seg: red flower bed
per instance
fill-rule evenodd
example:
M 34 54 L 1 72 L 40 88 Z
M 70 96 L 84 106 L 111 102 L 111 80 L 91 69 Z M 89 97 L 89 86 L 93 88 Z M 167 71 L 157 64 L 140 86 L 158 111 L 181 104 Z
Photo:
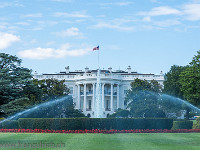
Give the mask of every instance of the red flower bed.
M 0 129 L 0 132 L 6 132 L 23 133 L 103 133 L 107 134 L 120 133 L 200 133 L 200 129 L 181 129 L 173 130 L 163 129 L 165 130 L 159 129 L 144 129 L 126 130 L 101 130 L 97 129 L 89 130 L 47 130 L 49 129 L 44 130 L 40 129 Z

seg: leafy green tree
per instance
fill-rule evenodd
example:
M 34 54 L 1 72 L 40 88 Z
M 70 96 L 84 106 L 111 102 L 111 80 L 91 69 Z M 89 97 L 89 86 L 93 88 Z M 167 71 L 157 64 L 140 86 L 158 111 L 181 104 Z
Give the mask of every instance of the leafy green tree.
M 170 71 L 165 74 L 164 88 L 163 92 L 172 96 L 179 97 L 179 98 L 183 98 L 183 92 L 181 90 L 180 75 L 182 72 L 186 70 L 187 66 L 181 66 L 173 65 L 172 67 L 171 65 Z
M 24 96 L 23 93 L 23 88 L 25 85 L 27 81 L 31 80 L 32 76 L 31 75 L 31 70 L 27 69 L 28 68 L 21 67 L 21 60 L 15 56 L 3 53 L 0 53 L 0 105 L 8 103 L 11 101 L 16 99 L 21 98 Z
M 117 110 L 118 111 L 109 116 L 109 118 L 127 118 L 131 115 L 130 114 L 129 110 L 125 110 L 120 108 Z
M 132 116 L 133 117 L 165 117 L 165 113 L 159 108 L 159 101 L 161 90 L 162 92 L 161 86 L 158 82 L 154 80 L 150 82 L 149 82 L 146 80 L 135 79 L 131 84 L 131 88 L 132 89 L 128 90 L 125 100 L 126 105 L 127 103 L 127 108 L 129 109 Z
M 27 108 L 27 107 L 31 106 L 29 99 L 30 98 L 24 97 L 22 98 L 16 99 L 12 101 L 9 102 L 9 103 L 2 105 L 1 106 L 0 111 L 2 112 L 2 116 L 4 117 L 12 115 Z
M 66 84 L 65 85 L 65 80 L 49 79 L 40 80 L 34 79 L 33 81 L 34 85 L 35 85 L 41 89 L 42 91 L 42 100 L 50 100 L 58 98 L 65 95 L 68 95 L 70 91 Z
M 60 118 L 62 114 L 64 118 L 65 117 L 68 118 L 85 117 L 85 115 L 81 112 L 79 110 L 75 109 L 75 105 L 74 105 L 72 97 L 68 96 L 63 98 L 65 98 L 65 100 L 61 101 L 62 102 L 54 100 L 48 102 L 52 102 L 53 101 L 53 103 L 49 104 L 47 103 L 42 107 L 39 108 L 40 111 L 37 111 L 37 108 L 36 111 L 32 112 L 29 114 L 25 116 L 21 116 L 23 117 L 30 118 L 28 117 L 35 118 Z
M 198 50 L 197 55 L 194 56 L 192 61 L 189 65 L 180 75 L 181 90 L 183 93 L 184 98 L 191 103 L 197 106 L 200 105 L 200 50 L 199 52 Z

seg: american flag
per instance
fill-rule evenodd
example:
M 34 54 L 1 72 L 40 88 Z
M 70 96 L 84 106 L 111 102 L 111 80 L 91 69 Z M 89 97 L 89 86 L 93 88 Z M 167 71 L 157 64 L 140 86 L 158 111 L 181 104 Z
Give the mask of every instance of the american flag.
M 94 46 L 93 51 L 95 50 L 99 50 L 99 46 L 95 47 Z

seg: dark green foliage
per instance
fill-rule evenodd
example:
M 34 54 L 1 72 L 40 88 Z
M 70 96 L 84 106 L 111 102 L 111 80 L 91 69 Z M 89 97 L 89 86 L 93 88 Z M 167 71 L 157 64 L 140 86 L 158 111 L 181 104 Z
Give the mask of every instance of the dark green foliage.
M 64 85 L 65 81 L 65 80 L 49 79 L 40 80 L 34 79 L 33 81 L 34 85 L 35 85 L 41 89 L 42 91 L 42 100 L 46 100 L 44 101 L 55 99 L 60 97 L 64 95 L 68 95 L 69 94 L 69 90 L 65 84 Z
M 0 105 L 5 104 L 11 101 L 24 96 L 23 94 L 23 87 L 25 86 L 26 82 L 32 78 L 31 74 L 31 70 L 28 69 L 20 66 L 21 64 L 21 60 L 15 56 L 3 53 L 0 53 Z
M 1 109 L 5 111 L 3 112 L 8 115 L 11 115 L 15 113 L 25 109 L 26 107 L 30 106 L 30 102 L 28 98 L 24 97 L 26 98 L 22 98 L 16 99 L 12 101 L 11 101 L 8 103 L 1 106 Z
M 19 128 L 18 121 L 14 120 L 8 120 L 4 122 L 0 125 L 2 127 L 0 128 L 7 129 L 18 129 Z
M 114 118 L 112 117 L 117 118 L 126 118 L 130 116 L 130 114 L 129 110 L 125 110 L 120 108 L 117 110 L 118 111 L 114 113 L 107 118 Z
M 5 117 L 18 111 L 21 111 L 30 106 L 34 104 L 35 104 L 36 99 L 39 99 L 40 91 L 36 92 L 36 90 L 40 90 L 39 88 L 33 87 L 32 79 L 31 70 L 28 69 L 21 66 L 21 61 L 18 57 L 3 53 L 0 53 L 0 113 L 1 111 L 0 116 L 1 116 Z M 35 99 L 32 98 L 35 97 Z
M 57 99 L 48 102 L 54 102 L 54 103 L 50 105 L 49 106 L 47 101 L 47 104 L 40 107 L 34 111 L 27 114 L 26 112 L 25 116 L 18 116 L 21 118 L 39 118 L 60 118 L 60 114 L 65 115 L 66 118 L 84 117 L 86 116 L 81 112 L 79 110 L 75 109 L 75 105 L 71 96 L 66 96 L 68 97 L 63 97 L 64 101 L 57 101 Z
M 179 97 L 179 98 L 183 98 L 183 92 L 181 90 L 180 75 L 187 67 L 188 66 L 184 67 L 186 66 L 181 66 L 173 65 L 172 67 L 171 65 L 170 71 L 165 74 L 165 80 L 163 84 L 164 84 L 164 88 L 163 92 L 172 96 Z
M 22 129 L 45 129 L 66 130 L 71 130 L 100 129 L 117 129 L 119 130 L 126 129 L 170 129 L 172 128 L 173 120 L 171 119 L 145 119 L 125 118 L 64 118 L 60 119 L 56 118 L 21 118 L 17 121 L 19 122 L 19 127 Z
M 196 122 L 193 126 L 194 129 L 200 129 L 200 118 L 199 116 L 196 120 Z
M 193 121 L 183 120 L 185 121 L 173 121 L 173 125 L 172 129 L 175 129 L 173 130 L 178 129 L 192 129 L 193 123 Z
M 125 102 L 127 104 L 127 108 L 130 109 L 130 116 L 135 117 L 145 118 L 148 117 L 154 117 L 156 118 L 161 117 L 165 117 L 165 115 L 164 111 L 159 108 L 159 101 L 160 97 L 161 87 L 157 81 L 153 80 L 150 82 L 149 82 L 146 80 L 135 79 L 132 83 L 131 81 L 131 89 L 129 90 L 128 91 L 126 95 Z
M 197 55 L 194 56 L 192 62 L 191 61 L 189 65 L 180 75 L 181 90 L 183 93 L 184 98 L 191 103 L 197 106 L 199 106 L 200 104 L 200 50 L 199 52 L 198 50 Z

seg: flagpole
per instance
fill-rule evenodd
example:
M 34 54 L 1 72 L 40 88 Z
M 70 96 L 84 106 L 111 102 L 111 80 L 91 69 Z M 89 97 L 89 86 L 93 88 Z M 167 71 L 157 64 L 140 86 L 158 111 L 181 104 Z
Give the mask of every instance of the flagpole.
M 98 69 L 100 69 L 99 64 L 99 49 L 98 52 Z

